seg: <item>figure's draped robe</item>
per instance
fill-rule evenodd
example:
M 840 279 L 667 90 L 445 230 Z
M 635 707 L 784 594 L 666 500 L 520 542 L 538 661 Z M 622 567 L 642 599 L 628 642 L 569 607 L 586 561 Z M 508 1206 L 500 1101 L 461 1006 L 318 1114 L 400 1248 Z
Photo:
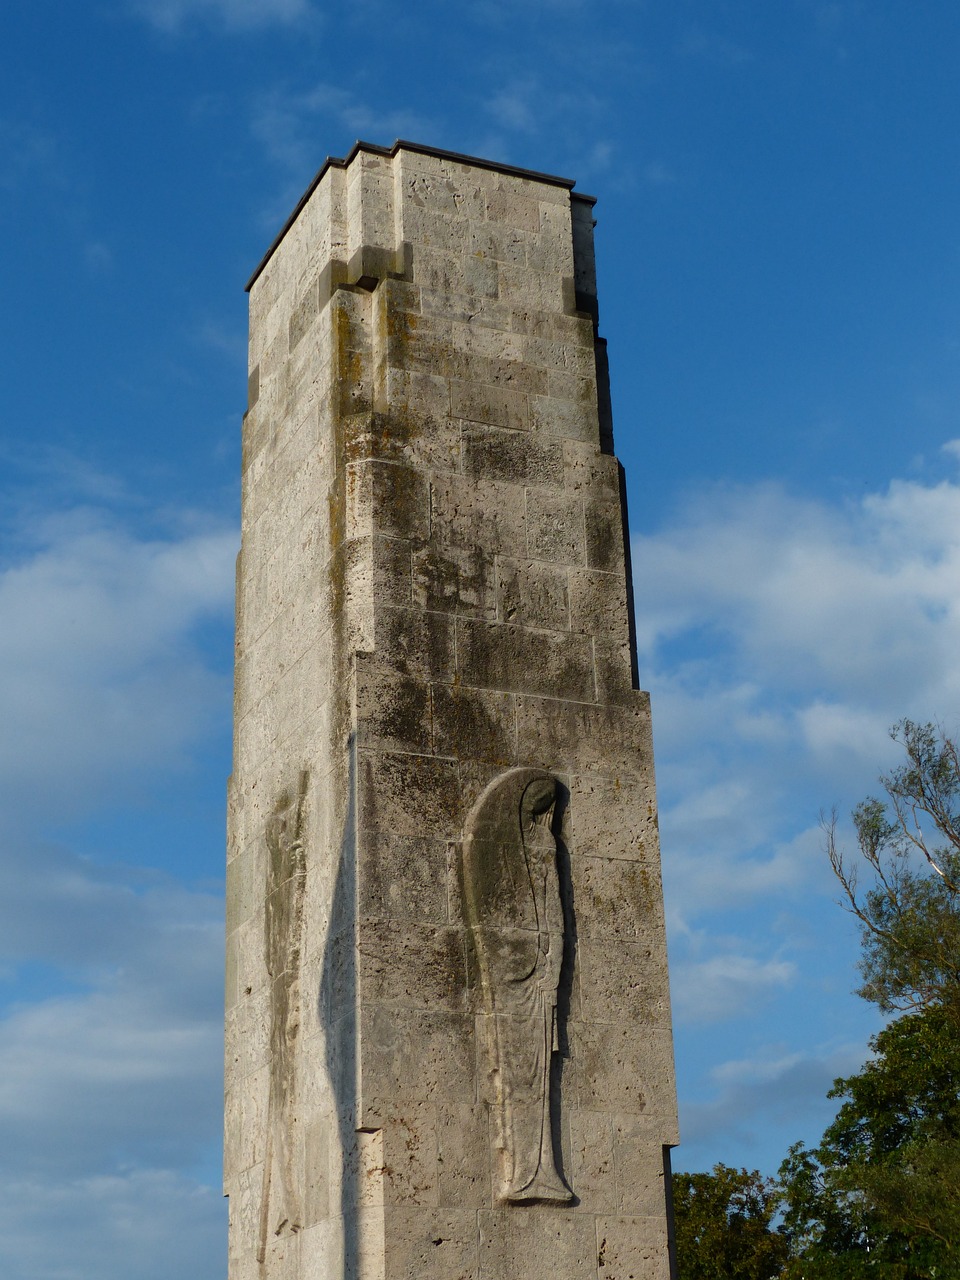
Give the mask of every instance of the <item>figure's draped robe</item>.
M 551 1061 L 557 1046 L 557 993 L 563 957 L 564 917 L 557 863 L 557 846 L 552 831 L 557 794 L 557 780 L 539 769 L 513 769 L 494 780 L 482 794 L 467 819 L 463 849 L 465 911 L 483 995 L 487 1038 L 498 1117 L 502 1166 L 501 1199 L 569 1202 L 571 1194 L 556 1166 L 551 1119 Z
M 300 973 L 306 866 L 303 836 L 303 810 L 308 774 L 301 773 L 298 791 L 282 791 L 264 829 L 267 851 L 265 962 L 272 986 L 270 1044 L 271 1052 L 266 1144 L 261 1195 L 258 1261 L 264 1263 L 269 1235 L 300 1232 L 302 1215 L 290 1141 L 297 1105 L 295 1043 L 300 1030 L 301 1014 Z

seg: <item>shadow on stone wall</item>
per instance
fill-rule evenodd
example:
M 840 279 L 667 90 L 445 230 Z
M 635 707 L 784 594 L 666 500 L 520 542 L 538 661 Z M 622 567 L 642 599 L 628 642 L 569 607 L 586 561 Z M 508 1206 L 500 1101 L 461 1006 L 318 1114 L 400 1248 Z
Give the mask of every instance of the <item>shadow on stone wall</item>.
M 358 1209 L 359 1197 L 356 1122 L 357 1047 L 358 1043 L 356 948 L 356 735 L 351 734 L 348 741 L 347 803 L 343 826 L 329 928 L 322 969 L 319 1002 L 320 1021 L 326 1030 L 326 1066 L 335 1104 L 342 1170 L 340 1208 L 342 1220 L 343 1277 L 358 1277 L 360 1260 Z

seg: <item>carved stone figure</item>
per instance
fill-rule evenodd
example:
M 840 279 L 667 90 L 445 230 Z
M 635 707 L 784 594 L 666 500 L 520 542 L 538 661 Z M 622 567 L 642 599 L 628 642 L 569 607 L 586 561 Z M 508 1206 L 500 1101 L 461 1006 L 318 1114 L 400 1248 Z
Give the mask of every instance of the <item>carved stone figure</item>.
M 548 772 L 521 767 L 502 774 L 486 788 L 467 819 L 463 849 L 463 876 L 465 912 L 483 996 L 488 1047 L 499 1125 L 502 1200 L 568 1202 L 573 1196 L 557 1168 L 552 1131 L 551 1066 L 557 1043 L 557 993 L 563 957 L 564 917 L 557 863 L 557 845 L 552 832 L 558 783 Z
M 271 1049 L 266 1156 L 264 1163 L 258 1262 L 264 1261 L 269 1233 L 298 1232 L 301 1228 L 300 1195 L 293 1169 L 292 1135 L 297 1091 L 295 1049 L 300 1026 L 300 971 L 306 866 L 302 836 L 304 803 L 308 774 L 301 773 L 298 788 L 282 791 L 265 825 L 265 839 L 267 847 L 265 957 L 272 988 L 270 1045 Z

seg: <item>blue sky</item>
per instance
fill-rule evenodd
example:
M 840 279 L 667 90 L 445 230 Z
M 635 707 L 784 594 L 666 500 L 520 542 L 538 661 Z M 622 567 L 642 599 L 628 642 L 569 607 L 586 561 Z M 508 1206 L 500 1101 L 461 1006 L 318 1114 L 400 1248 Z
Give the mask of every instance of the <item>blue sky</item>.
M 890 0 L 480 0 L 472 5 L 320 0 L 7 0 L 0 102 L 4 389 L 0 424 L 0 1269 L 7 1280 L 205 1280 L 225 1274 L 225 1213 L 219 1190 L 223 815 L 229 748 L 232 581 L 237 538 L 240 419 L 245 399 L 246 279 L 325 155 L 401 137 L 568 176 L 597 197 L 601 327 L 610 344 L 617 450 L 628 471 L 642 682 L 653 694 L 683 1137 L 677 1166 L 704 1169 L 717 1160 L 773 1171 L 792 1140 L 814 1140 L 831 1114 L 824 1096 L 834 1075 L 857 1068 L 877 1018 L 855 995 L 857 938 L 826 870 L 816 819 L 835 802 L 845 814 L 895 759 L 885 730 L 900 716 L 960 720 L 960 333 L 959 8 L 944 0 L 908 7 Z

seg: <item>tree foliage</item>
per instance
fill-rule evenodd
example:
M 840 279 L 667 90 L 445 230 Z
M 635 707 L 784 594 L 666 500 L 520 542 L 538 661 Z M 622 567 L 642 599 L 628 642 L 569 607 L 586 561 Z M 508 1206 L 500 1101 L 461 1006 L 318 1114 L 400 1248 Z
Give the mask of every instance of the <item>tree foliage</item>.
M 836 842 L 836 819 L 827 823 L 827 851 L 849 907 L 861 922 L 863 953 L 860 966 L 864 981 L 858 993 L 888 1013 L 939 1008 L 953 1021 L 960 1035 L 960 753 L 955 742 L 932 724 L 920 725 L 904 719 L 890 731 L 906 752 L 906 763 L 880 779 L 888 799 L 867 798 L 852 813 L 861 858 L 850 862 Z M 861 893 L 859 881 L 865 867 L 873 882 Z
M 772 1224 L 779 1202 L 779 1193 L 773 1180 L 764 1178 L 758 1173 L 717 1164 L 712 1173 L 676 1174 L 673 1179 L 673 1189 L 678 1270 L 678 1280 L 772 1280 L 780 1275 L 787 1256 L 786 1239 Z
M 784 1200 L 784 1228 L 790 1237 L 793 1261 L 784 1275 L 812 1280 L 836 1276 L 882 1275 L 894 1280 L 960 1276 L 960 1047 L 951 1021 L 936 1008 L 901 1016 L 871 1041 L 875 1055 L 858 1074 L 837 1081 L 830 1095 L 844 1100 L 817 1149 L 793 1146 L 780 1171 Z
M 712 1174 L 680 1175 L 675 1179 L 679 1280 L 709 1280 L 713 1277 L 780 1277 L 793 1280 L 960 1280 L 960 748 L 941 728 L 903 720 L 890 731 L 905 753 L 905 763 L 880 779 L 886 797 L 865 799 L 852 813 L 858 851 L 851 857 L 838 844 L 836 816 L 825 822 L 828 855 L 843 892 L 843 904 L 860 920 L 862 942 L 860 994 L 893 1018 L 871 1041 L 872 1056 L 858 1073 L 836 1081 L 830 1096 L 840 1100 L 838 1113 L 815 1148 L 794 1145 L 782 1165 L 778 1184 L 718 1164 Z
M 860 920 L 862 943 L 860 995 L 896 1018 L 870 1042 L 874 1056 L 858 1074 L 836 1081 L 830 1096 L 844 1100 L 817 1149 L 793 1146 L 781 1169 L 785 1229 L 791 1237 L 793 1259 L 785 1274 L 811 1280 L 835 1276 L 883 1275 L 891 1280 L 960 1277 L 960 754 L 955 742 L 935 726 L 903 720 L 891 730 L 907 761 L 880 780 L 887 799 L 867 798 L 852 813 L 860 857 L 851 859 L 837 846 L 835 818 L 826 824 L 828 856 L 844 893 L 844 904 Z

